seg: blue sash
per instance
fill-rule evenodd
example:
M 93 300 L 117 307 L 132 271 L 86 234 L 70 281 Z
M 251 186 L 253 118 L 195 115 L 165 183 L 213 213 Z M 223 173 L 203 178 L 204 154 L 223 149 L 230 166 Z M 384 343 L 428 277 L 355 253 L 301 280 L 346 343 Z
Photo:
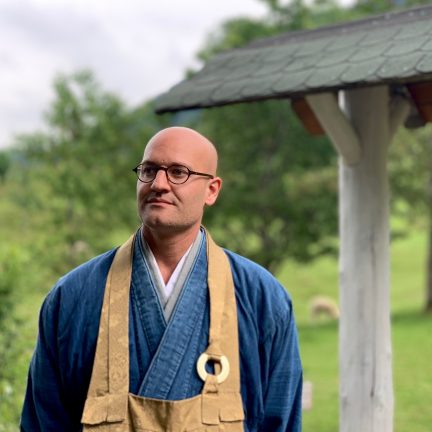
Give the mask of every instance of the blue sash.
M 142 251 L 140 235 L 138 233 L 134 251 L 131 291 L 131 304 L 130 313 L 137 318 L 130 320 L 140 327 L 133 330 L 140 334 L 144 334 L 143 338 L 139 337 L 132 340 L 141 340 L 142 346 L 136 347 L 131 346 L 131 371 L 137 365 L 142 381 L 138 383 L 131 383 L 131 389 L 137 388 L 137 395 L 151 398 L 167 400 L 179 400 L 194 396 L 201 392 L 203 384 L 196 371 L 196 362 L 199 356 L 206 348 L 208 340 L 209 317 L 207 279 L 207 262 L 205 236 L 203 236 L 196 259 L 180 293 L 174 310 L 167 324 L 158 295 L 156 286 L 150 276 L 150 272 Z

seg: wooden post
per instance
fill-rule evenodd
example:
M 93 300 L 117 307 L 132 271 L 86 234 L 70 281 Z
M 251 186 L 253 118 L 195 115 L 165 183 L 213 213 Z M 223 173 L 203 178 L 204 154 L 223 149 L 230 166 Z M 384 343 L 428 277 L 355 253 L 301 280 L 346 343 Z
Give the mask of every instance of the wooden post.
M 340 376 L 340 432 L 393 432 L 393 399 L 390 313 L 389 252 L 389 195 L 387 173 L 387 150 L 390 139 L 389 94 L 386 86 L 345 91 L 342 95 L 341 107 L 357 132 L 362 150 L 361 160 L 354 166 L 348 166 L 340 159 L 339 189 L 340 193 L 340 321 L 339 344 Z

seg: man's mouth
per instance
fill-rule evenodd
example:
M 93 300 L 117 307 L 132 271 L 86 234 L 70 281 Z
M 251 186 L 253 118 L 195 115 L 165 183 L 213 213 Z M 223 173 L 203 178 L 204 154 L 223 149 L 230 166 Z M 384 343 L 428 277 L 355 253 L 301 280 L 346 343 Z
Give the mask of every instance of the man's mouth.
M 146 203 L 153 204 L 161 204 L 172 205 L 173 203 L 167 200 L 159 198 L 150 198 L 146 200 Z

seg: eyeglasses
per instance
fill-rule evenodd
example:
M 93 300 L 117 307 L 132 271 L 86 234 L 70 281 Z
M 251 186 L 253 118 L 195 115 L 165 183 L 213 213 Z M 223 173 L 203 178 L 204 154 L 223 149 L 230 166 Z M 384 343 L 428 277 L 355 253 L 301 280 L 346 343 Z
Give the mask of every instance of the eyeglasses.
M 186 182 L 191 175 L 195 175 L 204 176 L 213 179 L 214 175 L 193 171 L 184 166 L 180 165 L 173 165 L 166 167 L 161 166 L 152 164 L 140 164 L 132 170 L 136 173 L 138 178 L 141 182 L 148 183 L 152 182 L 155 178 L 159 170 L 165 171 L 168 181 L 174 184 L 182 184 Z

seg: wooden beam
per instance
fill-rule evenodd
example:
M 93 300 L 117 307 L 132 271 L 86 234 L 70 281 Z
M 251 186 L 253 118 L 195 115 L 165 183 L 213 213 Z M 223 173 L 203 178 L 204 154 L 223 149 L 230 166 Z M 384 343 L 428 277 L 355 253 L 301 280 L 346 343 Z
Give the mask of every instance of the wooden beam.
M 386 86 L 346 91 L 344 95 L 344 112 L 358 132 L 362 150 L 362 158 L 356 166 L 349 166 L 340 159 L 339 193 L 340 199 L 340 321 L 339 344 L 340 378 L 340 432 L 393 432 L 393 405 L 392 358 L 390 320 L 389 243 L 389 189 L 387 175 L 387 152 L 389 140 L 389 92 Z
M 312 109 L 305 98 L 297 98 L 291 100 L 291 105 L 298 118 L 299 118 L 307 132 L 313 136 L 317 136 L 326 134 L 319 121 L 316 117 Z
M 432 122 L 432 81 L 426 81 L 422 82 L 407 84 L 407 88 L 420 115 L 425 122 Z
M 347 165 L 355 165 L 361 160 L 361 148 L 357 134 L 353 127 L 339 107 L 336 96 L 332 93 L 322 93 L 320 94 L 312 94 L 306 96 L 306 100 L 313 110 L 321 125 L 331 140 L 334 146 Z

